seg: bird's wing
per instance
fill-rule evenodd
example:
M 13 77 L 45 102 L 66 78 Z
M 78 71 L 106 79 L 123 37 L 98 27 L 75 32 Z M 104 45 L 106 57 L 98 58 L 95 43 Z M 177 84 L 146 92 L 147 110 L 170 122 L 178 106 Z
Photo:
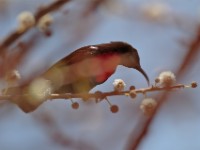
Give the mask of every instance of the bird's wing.
M 82 47 L 76 50 L 56 63 L 56 64 L 52 66 L 54 67 L 58 67 L 70 65 L 74 64 L 83 60 L 84 59 L 91 57 L 98 54 L 98 47 L 96 46 L 86 46 Z
M 108 53 L 108 49 L 110 53 L 115 52 L 117 51 L 122 44 L 125 44 L 122 42 L 109 42 L 111 43 L 106 43 L 95 45 L 91 45 L 82 47 L 76 50 L 67 56 L 62 59 L 52 66 L 53 67 L 59 67 L 64 66 L 71 65 L 78 62 L 82 61 L 84 59 L 92 57 L 100 54 L 107 53 Z

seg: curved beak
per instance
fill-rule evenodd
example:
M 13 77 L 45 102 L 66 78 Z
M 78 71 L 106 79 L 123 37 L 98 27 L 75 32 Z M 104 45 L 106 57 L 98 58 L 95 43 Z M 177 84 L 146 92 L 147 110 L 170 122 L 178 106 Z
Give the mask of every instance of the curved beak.
M 139 67 L 134 68 L 139 71 L 145 78 L 149 87 L 150 84 L 149 81 L 149 78 L 144 70 L 139 66 Z

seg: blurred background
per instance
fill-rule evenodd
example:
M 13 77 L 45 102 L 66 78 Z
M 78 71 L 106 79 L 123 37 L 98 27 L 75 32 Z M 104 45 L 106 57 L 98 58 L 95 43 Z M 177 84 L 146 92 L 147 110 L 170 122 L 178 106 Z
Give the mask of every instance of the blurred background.
M 43 72 L 60 59 L 82 46 L 105 43 L 112 41 L 124 41 L 129 43 L 138 50 L 140 57 L 142 66 L 149 76 L 152 84 L 161 71 L 173 71 L 177 76 L 177 83 L 189 84 L 193 81 L 200 82 L 199 76 L 200 72 L 199 48 L 200 40 L 200 0 L 153 0 L 71 0 L 71 2 L 65 4 L 58 10 L 51 13 L 53 17 L 53 22 L 50 28 L 50 34 L 46 34 L 42 32 L 37 28 L 33 28 L 24 34 L 14 43 L 10 47 L 10 51 L 21 44 L 26 47 L 26 52 L 16 65 L 16 69 L 20 72 L 23 81 L 32 76 Z M 129 97 L 123 96 L 117 96 L 109 97 L 110 102 L 119 106 L 119 112 L 115 114 L 111 113 L 108 104 L 104 101 L 100 103 L 90 102 L 85 103 L 77 99 L 73 99 L 81 104 L 78 110 L 72 109 L 70 101 L 64 100 L 55 100 L 46 102 L 33 112 L 27 114 L 20 110 L 16 105 L 6 101 L 1 101 L 0 106 L 0 150 L 11 150 L 15 149 L 24 150 L 35 150 L 33 149 L 45 150 L 131 150 L 134 143 L 148 118 L 144 116 L 139 107 L 144 95 L 139 95 L 134 100 Z M 200 115 L 199 88 L 194 89 L 181 89 L 174 92 L 170 92 L 163 104 L 156 114 L 148 129 L 147 133 L 139 143 L 136 149 L 141 150 L 177 150 L 200 149 Z M 0 0 L 0 35 L 1 41 L 17 28 L 18 24 L 17 17 L 22 11 L 30 11 L 34 13 L 43 7 L 53 2 L 53 0 Z M 115 74 L 110 77 L 105 83 L 94 88 L 91 92 L 99 90 L 104 92 L 113 90 L 113 84 L 114 79 L 120 78 L 124 80 L 127 85 L 126 90 L 130 85 L 134 85 L 138 88 L 147 87 L 146 83 L 144 79 L 137 71 L 119 66 Z M 148 93 L 147 96 L 159 99 L 161 92 L 155 92 L 153 93 Z M 6 84 L 1 80 L 1 88 Z M 9 60 L 10 63 L 15 60 Z

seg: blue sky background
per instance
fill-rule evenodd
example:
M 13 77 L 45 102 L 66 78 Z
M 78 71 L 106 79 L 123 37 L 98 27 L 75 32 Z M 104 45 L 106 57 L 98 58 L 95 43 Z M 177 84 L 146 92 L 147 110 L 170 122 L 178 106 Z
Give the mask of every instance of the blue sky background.
M 53 14 L 55 21 L 52 25 L 53 36 L 48 38 L 41 34 L 37 44 L 18 67 L 23 79 L 35 73 L 38 73 L 74 50 L 80 47 L 91 44 L 96 44 L 113 41 L 126 41 L 135 47 L 138 51 L 141 58 L 141 64 L 150 77 L 152 83 L 160 72 L 167 70 L 175 71 L 180 64 L 188 49 L 187 43 L 189 44 L 195 36 L 195 32 L 200 20 L 200 0 L 135 0 L 119 1 L 119 6 L 114 0 L 110 6 L 101 6 L 96 13 L 92 14 L 85 18 L 79 16 L 85 1 L 76 0 L 74 4 L 67 5 L 58 12 Z M 80 150 L 78 149 L 87 150 L 124 150 L 129 139 L 130 134 L 133 130 L 137 130 L 138 123 L 142 122 L 145 118 L 139 108 L 140 103 L 143 98 L 143 95 L 138 95 L 136 99 L 132 100 L 128 97 L 123 96 L 117 97 L 108 97 L 111 102 L 118 105 L 120 109 L 119 113 L 113 114 L 109 111 L 109 105 L 104 101 L 98 104 L 92 102 L 84 103 L 78 100 L 80 107 L 78 110 L 73 110 L 70 105 L 69 101 L 62 100 L 48 101 L 41 105 L 35 112 L 28 114 L 23 113 L 18 107 L 12 104 L 2 103 L 0 111 L 0 150 L 11 150 L 15 149 L 24 150 L 32 150 L 36 149 L 47 150 Z M 186 150 L 191 149 L 195 150 L 200 149 L 200 116 L 199 88 L 179 90 L 171 93 L 169 98 L 160 109 L 154 121 L 151 125 L 148 133 L 138 150 Z M 6 3 L 8 7 L 3 9 L 0 18 L 0 35 L 2 39 L 17 26 L 16 16 L 22 11 L 27 10 L 34 12 L 40 5 L 50 2 L 50 0 L 31 0 L 27 1 L 19 0 L 7 0 Z M 146 87 L 146 83 L 144 79 L 137 71 L 119 66 L 115 74 L 110 77 L 105 83 L 94 88 L 92 92 L 97 90 L 106 91 L 112 90 L 112 82 L 117 78 L 121 78 L 126 82 L 127 86 L 134 85 L 139 88 Z M 168 11 L 166 17 L 156 20 L 142 14 L 143 7 L 151 5 L 156 3 L 167 5 Z M 184 75 L 178 82 L 188 84 L 192 81 L 200 82 L 199 76 L 200 70 L 200 62 L 197 58 L 194 65 Z M 39 32 L 36 28 L 30 31 L 19 40 L 25 41 L 29 39 L 33 34 Z M 63 144 L 55 140 L 63 136 L 69 141 Z M 69 14 L 64 15 L 63 12 L 69 7 Z M 148 97 L 156 97 L 157 93 L 151 94 Z M 184 40 L 186 45 L 182 44 Z

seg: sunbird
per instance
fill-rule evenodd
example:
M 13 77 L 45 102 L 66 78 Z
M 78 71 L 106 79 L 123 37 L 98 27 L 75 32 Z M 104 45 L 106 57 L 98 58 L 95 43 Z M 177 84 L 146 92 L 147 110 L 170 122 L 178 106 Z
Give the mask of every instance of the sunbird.
M 106 43 L 94 45 L 90 45 L 82 47 L 76 50 L 67 56 L 57 62 L 53 65 L 46 71 L 37 77 L 31 82 L 26 83 L 17 87 L 12 87 L 7 90 L 7 93 L 12 95 L 21 94 L 26 94 L 30 86 L 33 82 L 39 78 L 45 80 L 43 81 L 47 81 L 50 88 L 51 93 L 63 94 L 64 93 L 84 93 L 89 92 L 92 88 L 105 82 L 110 76 L 114 74 L 118 65 L 120 65 L 138 70 L 145 78 L 149 86 L 149 79 L 147 75 L 140 65 L 140 58 L 136 49 L 126 42 L 116 41 L 114 42 Z M 26 102 L 25 103 L 26 99 L 22 98 L 19 105 L 19 98 L 17 102 L 20 107 L 26 112 L 32 111 L 36 109 L 38 105 L 29 103 L 30 102 Z M 38 82 L 38 88 L 40 88 L 40 82 Z

